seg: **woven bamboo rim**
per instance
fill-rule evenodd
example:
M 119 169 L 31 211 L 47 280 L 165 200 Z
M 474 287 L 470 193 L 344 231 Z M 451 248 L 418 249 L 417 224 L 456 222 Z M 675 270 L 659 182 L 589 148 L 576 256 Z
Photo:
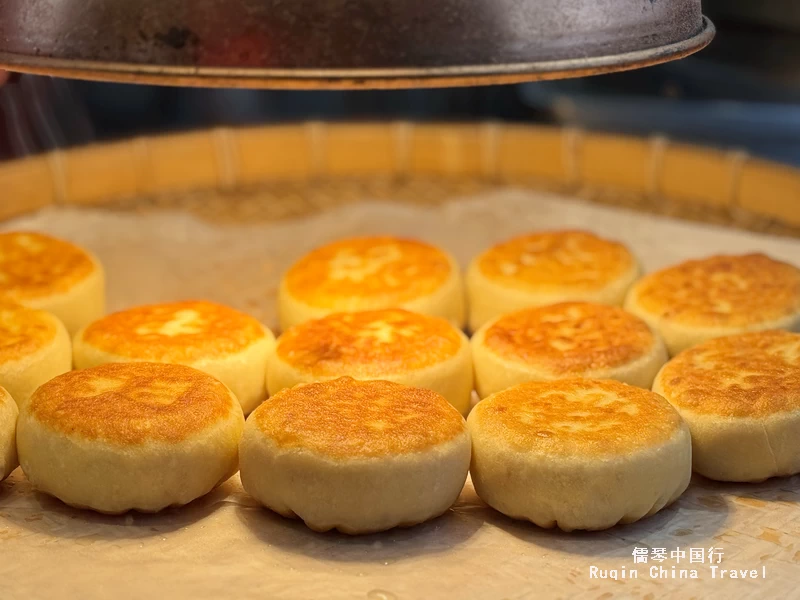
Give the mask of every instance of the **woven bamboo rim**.
M 800 237 L 800 170 L 752 157 L 741 151 L 724 151 L 672 142 L 662 137 L 639 138 L 552 127 L 489 123 L 464 125 L 393 123 L 371 124 L 308 124 L 215 129 L 181 134 L 146 137 L 55 152 L 0 164 L 0 221 L 51 206 L 101 206 L 125 210 L 180 208 L 217 221 L 273 220 L 304 215 L 324 208 L 371 198 L 433 204 L 476 192 L 505 187 L 558 191 L 601 202 L 680 217 Z

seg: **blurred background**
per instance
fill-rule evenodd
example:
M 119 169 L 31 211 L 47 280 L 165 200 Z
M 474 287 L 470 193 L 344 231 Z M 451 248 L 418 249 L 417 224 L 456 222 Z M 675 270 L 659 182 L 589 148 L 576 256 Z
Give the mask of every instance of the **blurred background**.
M 643 135 L 657 133 L 676 139 L 718 146 L 743 148 L 754 154 L 800 166 L 800 3 L 796 0 L 704 0 L 704 12 L 715 22 L 719 34 L 707 49 L 687 59 L 633 72 L 573 80 L 481 88 L 342 92 L 320 91 L 296 92 L 174 88 L 70 81 L 30 76 L 13 77 L 0 91 L 0 160 L 51 149 L 137 135 L 223 125 L 229 126 L 311 120 L 404 120 L 427 121 L 501 120 L 545 123 Z

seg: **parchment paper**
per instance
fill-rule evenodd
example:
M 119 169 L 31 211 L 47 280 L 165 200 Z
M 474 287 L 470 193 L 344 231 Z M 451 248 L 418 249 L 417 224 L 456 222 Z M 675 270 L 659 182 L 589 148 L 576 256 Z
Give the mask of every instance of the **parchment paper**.
M 440 519 L 410 529 L 354 538 L 334 533 L 320 535 L 258 507 L 242 490 L 237 476 L 194 504 L 155 515 L 102 516 L 65 507 L 57 501 L 32 491 L 19 469 L 0 488 L 0 600 L 169 598 L 350 599 L 354 600 L 580 598 L 798 597 L 800 566 L 800 476 L 754 485 L 721 485 L 697 477 L 678 503 L 639 523 L 596 533 L 561 533 L 510 520 L 484 506 L 468 483 L 456 506 Z M 452 251 L 463 263 L 487 245 L 517 233 L 546 228 L 583 227 L 630 244 L 647 270 L 711 253 L 761 251 L 783 260 L 800 263 L 800 240 L 775 238 L 676 221 L 529 192 L 505 191 L 433 207 L 364 202 L 302 220 L 244 226 L 214 226 L 182 213 L 128 213 L 58 208 L 3 224 L 0 229 L 37 229 L 73 240 L 95 251 L 108 269 L 109 310 L 143 303 L 195 297 L 213 299 L 245 310 L 275 326 L 274 298 L 280 272 L 302 253 L 331 239 L 359 233 L 397 233 L 427 239 Z M 689 564 L 690 548 L 722 549 L 720 569 L 766 570 L 766 580 L 713 579 L 709 562 Z M 685 550 L 686 559 L 634 564 L 633 548 Z M 650 578 L 652 567 L 697 569 L 699 579 Z M 592 568 L 628 570 L 628 578 L 616 581 L 590 578 Z M 629 578 L 632 567 L 638 570 L 638 579 Z

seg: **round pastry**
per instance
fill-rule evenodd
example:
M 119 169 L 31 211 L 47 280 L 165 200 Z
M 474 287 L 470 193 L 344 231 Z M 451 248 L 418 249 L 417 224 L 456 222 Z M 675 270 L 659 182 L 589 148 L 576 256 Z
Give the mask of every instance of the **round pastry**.
M 308 320 L 322 317 L 332 313 L 400 307 L 416 312 L 445 318 L 459 328 L 463 326 L 465 309 L 463 287 L 459 266 L 453 258 L 441 250 L 424 242 L 387 236 L 344 239 L 313 250 L 293 265 L 282 278 L 279 289 L 279 309 L 280 323 L 283 330 Z
M 236 472 L 238 447 L 244 425 L 244 417 L 238 402 L 226 386 L 211 376 L 186 366 L 152 363 L 117 363 L 66 373 L 41 386 L 21 410 L 18 424 L 17 441 L 20 465 L 33 486 L 73 506 L 113 514 L 134 510 L 155 512 L 167 507 L 185 504 L 207 493 Z
M 229 307 L 205 301 L 182 301 L 153 305 L 141 306 L 108 315 L 90 324 L 75 336 L 73 344 L 74 366 L 78 369 L 114 362 L 142 361 L 181 364 L 193 367 L 214 376 L 228 386 L 237 397 L 246 415 L 266 398 L 266 374 L 269 357 L 274 347 L 274 335 L 254 318 Z
M 105 309 L 105 293 L 104 272 L 100 263 L 93 255 L 71 243 L 38 233 L 28 232 L 0 233 L 0 296 L 28 307 L 45 310 L 53 314 L 63 322 L 70 335 L 91 321 L 101 316 Z
M 684 351 L 665 365 L 656 378 L 653 389 L 674 405 L 689 426 L 692 437 L 694 470 L 704 476 L 720 481 L 755 482 L 776 476 L 787 476 L 800 473 L 800 334 L 781 331 L 765 331 L 714 339 Z
M 617 307 L 579 302 L 567 302 L 541 307 L 525 309 L 499 317 L 483 326 L 473 337 L 471 342 L 475 372 L 476 388 L 481 399 L 522 382 L 581 377 L 599 379 L 612 379 L 649 389 L 657 372 L 667 359 L 666 350 L 662 341 L 642 320 Z
M 528 382 L 500 392 L 478 403 L 469 416 L 468 426 L 473 442 L 471 473 L 476 492 L 487 504 L 510 517 L 530 521 L 544 528 L 599 530 L 650 516 L 677 499 L 688 486 L 691 475 L 691 440 L 688 428 L 668 402 L 653 392 L 611 380 L 592 380 L 576 378 L 547 382 Z
M 470 329 L 474 331 L 490 320 L 503 314 L 525 308 L 575 300 L 614 305 L 621 305 L 628 289 L 639 274 L 638 263 L 629 250 L 622 244 L 604 239 L 585 231 L 551 231 L 520 236 L 492 247 L 475 258 L 467 270 L 466 285 L 470 313 L 469 318 Z
M 6 390 L 0 387 L 0 482 L 4 479 L 18 466 L 16 436 L 16 429 L 18 414 L 18 408 L 16 402 Z
M 281 391 L 263 404 L 248 418 L 240 447 L 241 478 L 244 489 L 266 507 L 286 517 L 300 517 L 312 530 L 325 531 L 335 529 L 348 534 L 362 534 L 417 524 L 442 514 L 456 501 L 466 480 L 470 457 L 470 442 L 463 417 L 442 397 L 434 392 L 385 381 L 360 381 L 344 377 L 336 380 L 301 385 Z
M 70 338 L 62 322 L 50 313 L 40 310 L 30 309 L 14 303 L 0 300 L 0 383 L 20 405 L 26 402 L 39 386 L 54 377 L 72 369 L 72 352 Z
M 350 376 L 357 379 L 381 379 L 438 392 L 464 415 L 469 411 L 473 381 L 472 363 L 468 338 L 445 319 L 410 312 L 403 309 L 383 309 L 350 313 L 338 313 L 297 325 L 286 331 L 278 340 L 268 373 L 268 389 L 271 396 L 282 389 L 299 384 Z
M 715 256 L 700 260 L 692 260 L 647 275 L 633 286 L 625 301 L 625 308 L 640 317 L 661 333 L 670 354 L 674 355 L 687 348 L 713 338 L 759 330 L 780 329 L 798 330 L 800 326 L 800 269 L 788 264 L 774 260 L 761 253 L 737 256 Z

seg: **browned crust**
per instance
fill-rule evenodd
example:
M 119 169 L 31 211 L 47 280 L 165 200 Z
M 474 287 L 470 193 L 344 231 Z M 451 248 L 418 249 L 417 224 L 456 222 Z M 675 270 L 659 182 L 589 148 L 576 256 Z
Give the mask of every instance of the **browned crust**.
M 357 381 L 347 376 L 331 381 L 297 386 L 280 392 L 260 406 L 251 416 L 259 430 L 280 448 L 291 448 L 307 450 L 333 459 L 347 459 L 389 457 L 425 451 L 452 440 L 466 431 L 463 418 L 442 396 L 430 390 L 410 387 L 384 381 Z
M 617 307 L 577 302 L 567 302 L 558 304 L 523 310 L 503 316 L 487 328 L 484 338 L 484 345 L 496 355 L 505 359 L 523 363 L 542 366 L 551 372 L 558 375 L 576 374 L 594 370 L 617 367 L 629 364 L 649 354 L 653 349 L 656 342 L 654 334 L 642 320 Z
M 719 255 L 704 259 L 687 261 L 651 274 L 643 278 L 633 289 L 634 298 L 641 308 L 661 318 L 690 325 L 742 327 L 776 320 L 800 313 L 800 269 L 757 253 L 737 256 Z
M 564 288 L 588 291 L 601 289 L 636 268 L 636 260 L 625 246 L 617 242 L 606 240 L 586 231 L 567 230 L 536 233 L 519 236 L 490 248 L 478 258 L 478 267 L 482 275 L 502 285 L 526 291 Z
M 31 416 L 45 427 L 66 435 L 86 440 L 98 440 L 120 446 L 135 446 L 150 442 L 179 443 L 210 428 L 229 417 L 235 400 L 230 392 L 222 383 L 210 376 L 186 366 L 151 363 L 114 363 L 63 374 L 42 385 L 32 396 L 29 406 Z
M 659 376 L 661 390 L 670 402 L 680 409 L 694 413 L 727 417 L 762 418 L 774 414 L 800 410 L 800 335 L 783 331 L 766 331 L 713 339 L 681 353 L 666 365 Z
M 473 410 L 476 423 L 483 437 L 492 437 L 509 445 L 521 452 L 532 452 L 580 458 L 585 457 L 619 455 L 660 445 L 668 441 L 681 426 L 681 418 L 665 399 L 650 391 L 610 380 L 564 379 L 555 381 L 524 383 L 498 393 L 479 403 Z
M 452 276 L 453 267 L 446 254 L 433 246 L 420 241 L 386 236 L 376 236 L 340 240 L 313 250 L 294 264 L 285 275 L 287 289 L 293 298 L 306 304 L 322 308 L 334 308 L 349 298 L 359 298 L 388 303 L 402 303 L 433 294 Z
M 58 330 L 56 322 L 52 315 L 43 311 L 26 308 L 11 302 L 0 300 L 0 363 L 13 362 L 34 354 L 45 348 L 55 340 Z
M 16 301 L 21 301 L 39 298 L 67 292 L 94 272 L 96 267 L 87 253 L 72 243 L 35 232 L 20 232 L 0 233 L 0 295 Z
M 83 332 L 80 338 L 83 342 L 99 350 L 115 355 L 157 362 L 181 362 L 188 363 L 201 358 L 223 357 L 239 352 L 265 337 L 265 329 L 256 319 L 227 306 L 205 301 L 183 301 L 178 302 L 141 306 L 108 315 L 90 324 Z
M 276 353 L 279 358 L 296 369 L 317 376 L 329 376 L 347 373 L 374 376 L 422 369 L 442 362 L 455 356 L 463 346 L 463 339 L 457 330 L 446 320 L 414 313 L 399 308 L 351 313 L 338 313 L 293 327 L 284 333 L 277 344 Z

